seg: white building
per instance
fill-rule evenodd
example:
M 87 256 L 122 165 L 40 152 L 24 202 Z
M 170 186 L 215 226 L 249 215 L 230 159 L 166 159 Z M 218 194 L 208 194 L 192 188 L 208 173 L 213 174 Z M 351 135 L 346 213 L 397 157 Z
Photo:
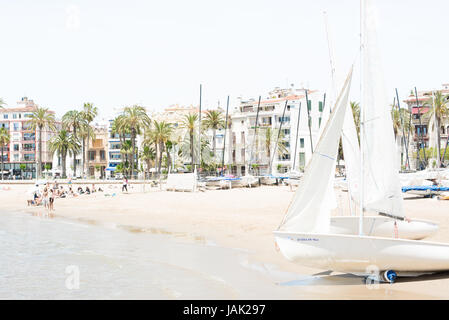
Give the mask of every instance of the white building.
M 241 100 L 240 105 L 233 110 L 231 117 L 231 128 L 227 135 L 226 144 L 225 162 L 228 166 L 228 172 L 237 175 L 244 175 L 254 165 L 258 165 L 258 174 L 265 174 L 270 172 L 270 165 L 272 160 L 272 173 L 285 173 L 291 170 L 303 170 L 307 162 L 311 159 L 312 153 L 311 144 L 316 145 L 318 141 L 318 136 L 323 116 L 324 102 L 324 94 L 317 91 L 308 90 L 308 108 L 306 101 L 306 89 L 283 89 L 277 88 L 269 93 L 269 98 L 261 100 L 258 118 L 257 136 L 255 133 L 258 100 Z M 274 149 L 281 124 L 282 124 L 282 134 L 286 153 L 273 155 Z M 268 132 L 271 132 L 269 140 L 265 138 Z M 284 117 L 283 116 L 286 101 L 287 105 Z M 311 119 L 309 128 L 309 114 Z M 326 107 L 327 113 L 330 108 Z

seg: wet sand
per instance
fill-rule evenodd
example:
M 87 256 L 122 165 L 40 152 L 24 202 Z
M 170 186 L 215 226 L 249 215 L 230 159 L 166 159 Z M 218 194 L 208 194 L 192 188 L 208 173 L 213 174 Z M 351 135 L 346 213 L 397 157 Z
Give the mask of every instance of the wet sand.
M 129 193 L 121 194 L 120 185 L 101 185 L 105 192 L 65 199 L 56 199 L 54 216 L 76 221 L 126 229 L 133 232 L 147 232 L 157 234 L 167 234 L 182 242 L 191 242 L 203 245 L 213 243 L 221 247 L 242 249 L 248 252 L 246 266 L 260 273 L 262 278 L 276 287 L 280 299 L 449 299 L 449 274 L 444 274 L 402 279 L 393 285 L 381 284 L 377 287 L 367 286 L 360 277 L 338 273 L 329 275 L 321 274 L 324 270 L 316 270 L 296 265 L 288 261 L 276 250 L 272 231 L 277 228 L 283 217 L 294 194 L 288 187 L 267 187 L 211 191 L 191 193 L 187 192 L 168 192 L 146 186 L 143 193 L 143 185 L 131 185 Z M 404 205 L 408 217 L 432 220 L 440 224 L 440 232 L 427 240 L 449 243 L 449 201 L 439 201 L 435 199 L 407 198 Z M 23 211 L 38 215 L 43 212 L 42 208 L 26 207 L 26 192 L 32 185 L 0 185 L 0 189 L 6 186 L 9 190 L 0 190 L 0 202 L 2 209 L 9 211 Z M 337 202 L 340 208 L 334 211 L 333 215 L 349 215 L 347 193 L 337 190 Z M 117 193 L 113 198 L 104 194 Z M 230 299 L 245 298 L 233 295 Z M 253 288 L 257 292 L 257 281 Z

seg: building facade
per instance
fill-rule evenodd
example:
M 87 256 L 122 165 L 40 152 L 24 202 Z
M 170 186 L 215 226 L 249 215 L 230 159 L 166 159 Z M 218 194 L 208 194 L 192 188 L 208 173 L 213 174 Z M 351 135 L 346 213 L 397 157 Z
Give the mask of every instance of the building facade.
M 239 106 L 234 109 L 231 115 L 231 126 L 226 139 L 225 154 L 226 162 L 232 174 L 239 175 L 245 175 L 250 169 L 252 174 L 286 173 L 290 171 L 302 171 L 312 156 L 312 148 L 318 143 L 318 137 L 324 115 L 324 95 L 318 91 L 307 90 L 307 102 L 305 89 L 284 89 L 276 88 L 268 94 L 268 97 L 260 102 L 260 109 L 257 113 L 258 100 L 241 100 Z M 278 147 L 275 149 L 279 131 L 281 131 L 280 137 L 283 148 Z
M 5 177 L 19 179 L 23 178 L 28 179 L 36 178 L 36 172 L 39 149 L 39 129 L 32 130 L 29 120 L 33 113 L 38 107 L 33 101 L 24 96 L 18 103 L 16 107 L 7 107 L 0 110 L 0 127 L 4 127 L 9 131 L 11 138 L 8 146 L 4 147 Z M 49 147 L 51 138 L 56 134 L 47 128 L 44 128 L 41 133 L 42 145 L 42 161 L 43 171 L 51 169 L 52 163 L 52 154 Z M 48 112 L 54 113 L 52 110 Z
M 436 135 L 436 130 L 440 130 L 441 142 L 440 148 L 444 150 L 447 144 L 449 128 L 449 120 L 447 116 L 443 118 L 440 128 L 435 128 L 432 117 L 429 117 L 427 113 L 432 109 L 432 90 L 427 90 L 425 91 L 418 91 L 417 98 L 414 91 L 411 92 L 408 98 L 404 101 L 407 105 L 408 109 L 412 116 L 412 126 L 413 130 L 410 139 L 409 153 L 411 168 L 413 169 L 420 168 L 421 165 L 416 156 L 418 149 L 429 148 L 436 148 L 437 144 Z M 449 84 L 443 84 L 441 88 L 437 90 L 440 91 L 445 95 L 449 95 Z M 405 148 L 401 142 L 401 149 Z

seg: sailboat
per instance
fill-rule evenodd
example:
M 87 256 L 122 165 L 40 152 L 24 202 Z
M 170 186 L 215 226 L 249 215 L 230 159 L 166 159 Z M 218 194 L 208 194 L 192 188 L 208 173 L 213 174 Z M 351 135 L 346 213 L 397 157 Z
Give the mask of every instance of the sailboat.
M 334 172 L 340 134 L 343 128 L 352 78 L 352 66 L 311 160 L 286 215 L 274 236 L 280 252 L 288 259 L 302 265 L 314 268 L 372 276 L 373 269 L 380 271 L 375 275 L 385 281 L 394 282 L 397 276 L 408 276 L 449 270 L 449 244 L 400 238 L 401 234 L 397 234 L 393 237 L 370 235 L 364 215 L 365 211 L 382 213 L 393 223 L 395 232 L 403 210 L 399 182 L 398 171 L 389 156 L 395 157 L 391 115 L 385 97 L 382 79 L 379 75 L 380 65 L 376 56 L 375 35 L 371 0 L 362 0 L 362 72 L 361 155 L 361 167 L 359 199 L 360 211 L 358 222 L 358 234 L 332 226 L 331 207 L 323 190 L 327 190 Z M 423 223 L 422 228 L 437 228 L 431 223 Z

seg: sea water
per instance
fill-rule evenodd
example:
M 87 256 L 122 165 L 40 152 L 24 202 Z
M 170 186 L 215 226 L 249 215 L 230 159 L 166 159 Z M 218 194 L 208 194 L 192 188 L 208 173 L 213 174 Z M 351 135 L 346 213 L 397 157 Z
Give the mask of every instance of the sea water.
M 0 212 L 0 299 L 278 299 L 287 298 L 289 294 L 286 289 L 276 285 L 276 280 L 266 274 L 263 266 L 257 266 L 262 271 L 255 271 L 254 265 L 248 264 L 248 252 L 206 244 L 180 242 L 167 235 L 156 235 L 143 232 L 139 233 L 59 219 L 53 219 L 22 213 Z

